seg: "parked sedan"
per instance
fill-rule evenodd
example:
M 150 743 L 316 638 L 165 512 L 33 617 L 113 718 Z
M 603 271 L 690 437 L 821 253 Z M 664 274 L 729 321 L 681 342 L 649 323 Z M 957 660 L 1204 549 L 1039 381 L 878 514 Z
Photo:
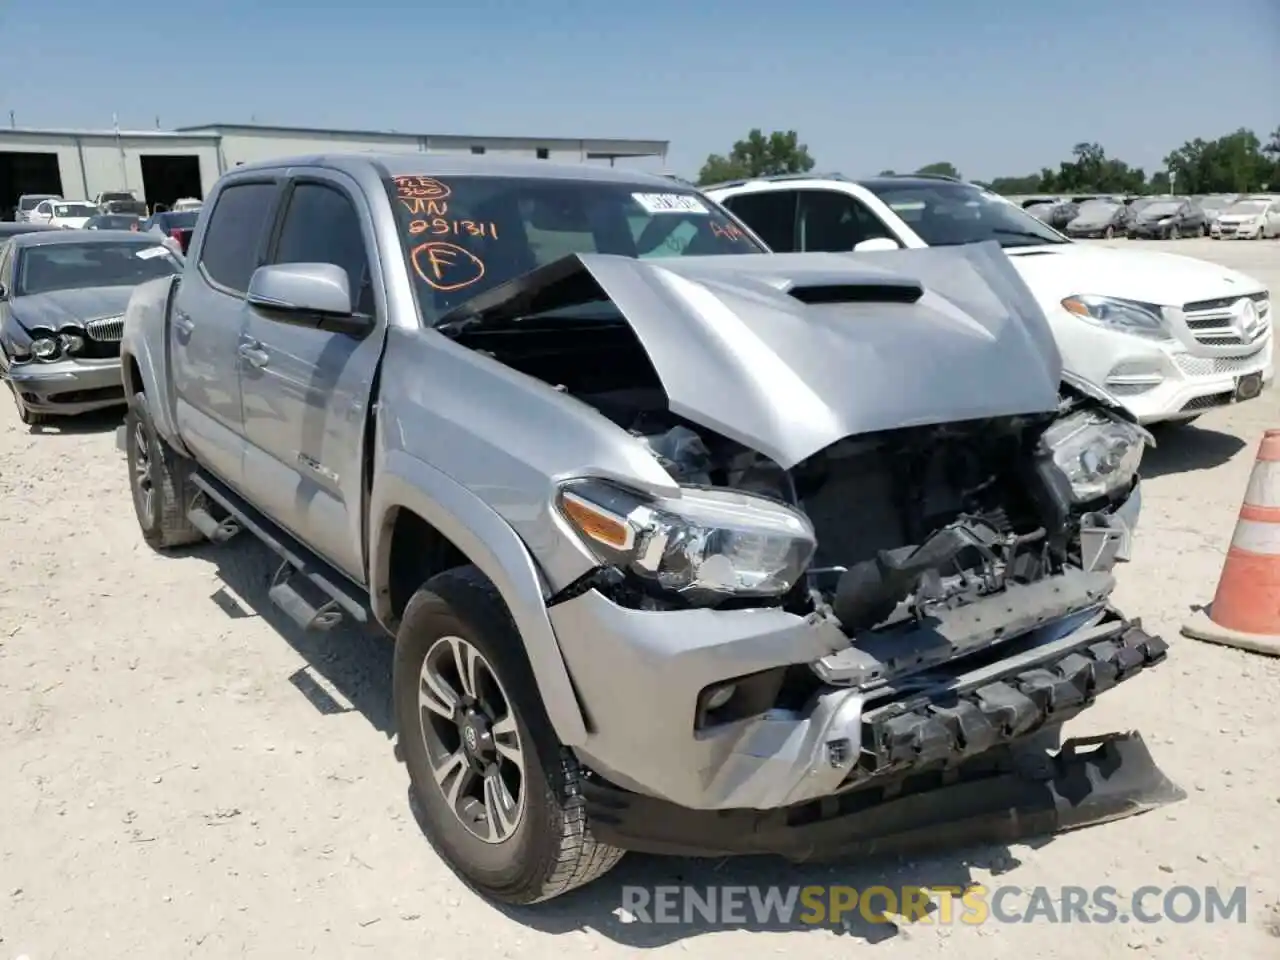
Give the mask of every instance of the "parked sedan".
M 1053 202 L 1033 204 L 1024 208 L 1028 213 L 1057 230 L 1064 230 L 1069 223 L 1076 218 L 1079 211 L 1079 206 L 1071 201 L 1053 201 Z
M 1118 234 L 1122 235 L 1126 234 L 1130 219 L 1129 208 L 1122 203 L 1107 201 L 1091 201 L 1081 206 L 1076 217 L 1066 225 L 1065 233 L 1073 239 L 1090 238 L 1098 238 L 1111 239 Z
M 55 415 L 73 415 L 125 402 L 118 350 L 123 328 L 123 312 L 136 284 L 179 272 L 182 261 L 152 237 L 130 232 L 50 230 L 17 235 L 5 243 L 0 254 L 0 376 L 9 383 L 21 421 L 33 425 Z
M 1167 198 L 1150 204 L 1140 211 L 1130 222 L 1127 233 L 1130 239 L 1178 239 L 1184 236 L 1205 236 L 1207 232 L 1206 214 L 1199 206 L 1186 198 Z
M 1216 239 L 1261 239 L 1280 236 L 1280 200 L 1265 198 L 1240 200 L 1225 209 L 1211 226 L 1211 235 Z

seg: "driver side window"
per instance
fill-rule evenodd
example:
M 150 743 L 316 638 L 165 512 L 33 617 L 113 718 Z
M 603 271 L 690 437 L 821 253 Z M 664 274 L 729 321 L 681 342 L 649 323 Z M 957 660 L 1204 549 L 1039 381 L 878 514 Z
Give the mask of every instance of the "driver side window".
M 851 252 L 858 244 L 871 239 L 889 239 L 897 242 L 885 224 L 852 195 L 834 190 L 804 190 L 799 193 L 798 228 L 798 249 L 807 252 Z

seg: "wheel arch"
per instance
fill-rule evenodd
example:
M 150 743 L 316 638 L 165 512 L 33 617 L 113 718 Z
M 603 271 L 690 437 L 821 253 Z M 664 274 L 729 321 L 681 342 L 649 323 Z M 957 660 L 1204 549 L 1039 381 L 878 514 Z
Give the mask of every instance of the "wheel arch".
M 370 509 L 370 597 L 376 619 L 394 633 L 408 598 L 430 575 L 463 563 L 473 564 L 492 582 L 505 603 L 519 633 L 543 703 L 559 740 L 568 747 L 584 744 L 588 727 L 546 610 L 547 584 L 525 545 L 504 518 L 468 490 L 428 464 L 395 450 L 375 470 Z
M 173 276 L 150 281 L 136 288 L 126 309 L 121 347 L 121 369 L 126 398 L 140 392 L 147 397 L 149 411 L 155 430 L 177 452 L 189 455 L 178 430 L 168 365 L 167 337 L 169 312 L 179 284 L 179 277 Z

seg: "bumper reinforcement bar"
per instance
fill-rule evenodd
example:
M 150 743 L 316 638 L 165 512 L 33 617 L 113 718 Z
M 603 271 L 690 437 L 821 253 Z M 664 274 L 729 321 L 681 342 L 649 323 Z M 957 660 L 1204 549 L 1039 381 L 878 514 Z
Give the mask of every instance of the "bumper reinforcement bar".
M 1006 672 L 1001 663 L 955 678 L 946 689 L 863 711 L 861 755 L 844 782 L 846 786 L 876 777 L 977 756 L 1048 726 L 1060 725 L 1091 705 L 1098 695 L 1165 659 L 1168 645 L 1160 638 L 1146 633 L 1138 621 L 1114 624 L 1112 629 L 1094 628 L 1104 635 L 1093 642 L 1056 653 L 1046 648 L 1047 659 L 1010 663 Z

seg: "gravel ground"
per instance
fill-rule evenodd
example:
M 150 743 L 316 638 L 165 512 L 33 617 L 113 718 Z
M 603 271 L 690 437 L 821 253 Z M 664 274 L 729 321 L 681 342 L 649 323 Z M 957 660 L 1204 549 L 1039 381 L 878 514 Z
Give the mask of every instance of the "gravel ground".
M 1108 695 L 1071 732 L 1139 728 L 1167 774 L 1188 791 L 1188 800 L 1147 815 L 1032 845 L 945 855 L 923 862 L 798 869 L 771 859 L 707 863 L 632 856 L 596 886 L 527 912 L 501 910 L 473 895 L 435 856 L 408 809 L 405 772 L 393 759 L 388 703 L 390 643 L 342 631 L 315 639 L 284 625 L 264 599 L 271 558 L 249 538 L 171 558 L 156 556 L 139 539 L 113 434 L 115 414 L 32 434 L 0 403 L 0 943 L 0 956 L 29 958 L 462 956 L 474 950 L 504 957 L 632 956 L 638 951 L 711 958 L 729 951 L 742 960 L 801 950 L 813 960 L 878 946 L 877 956 L 934 956 L 944 945 L 958 957 L 1076 957 L 1134 951 L 1167 958 L 1280 956 L 1280 874 L 1274 848 L 1280 833 L 1280 662 L 1179 639 L 1178 628 L 1191 605 L 1211 599 L 1260 433 L 1280 422 L 1280 392 L 1208 415 L 1193 426 L 1168 430 L 1147 460 L 1143 523 L 1135 562 L 1121 570 L 1118 601 L 1172 643 L 1170 662 Z M 645 925 L 618 915 L 622 884 L 968 883 L 1111 886 L 1128 893 L 1143 885 L 1248 888 L 1247 922 L 1126 924 L 853 925 L 844 930 Z M 1280 288 L 1280 243 L 1187 241 L 1175 249 L 1244 269 Z

